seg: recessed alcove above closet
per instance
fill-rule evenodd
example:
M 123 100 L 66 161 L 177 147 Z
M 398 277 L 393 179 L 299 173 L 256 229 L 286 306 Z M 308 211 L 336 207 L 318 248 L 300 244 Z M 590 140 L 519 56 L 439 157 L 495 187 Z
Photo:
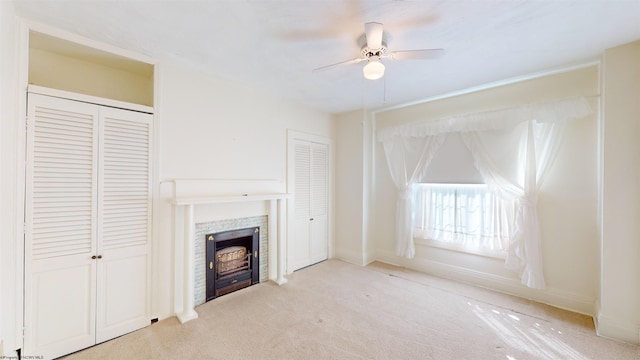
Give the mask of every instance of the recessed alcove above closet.
M 150 64 L 48 35 L 34 31 L 29 31 L 29 61 L 28 80 L 29 84 L 76 93 L 154 107 L 154 66 Z

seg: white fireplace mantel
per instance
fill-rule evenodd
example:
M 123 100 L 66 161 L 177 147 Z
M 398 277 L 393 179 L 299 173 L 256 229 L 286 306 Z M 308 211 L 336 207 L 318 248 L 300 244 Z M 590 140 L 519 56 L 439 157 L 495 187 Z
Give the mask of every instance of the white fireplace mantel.
M 195 205 L 203 205 L 238 202 L 263 201 L 280 200 L 289 198 L 289 194 L 279 193 L 268 193 L 264 194 L 257 194 L 233 196 L 233 195 L 212 196 L 202 197 L 176 197 L 173 202 L 173 204 L 178 206 Z
M 182 266 L 175 266 L 175 279 L 176 287 L 174 304 L 182 304 L 181 310 L 176 311 L 178 319 L 183 323 L 198 317 L 194 309 L 194 282 L 195 276 L 194 272 L 195 220 L 194 214 L 196 205 L 211 205 L 228 203 L 251 202 L 268 202 L 269 206 L 268 217 L 268 242 L 269 254 L 268 269 L 276 269 L 275 273 L 269 270 L 269 279 L 281 285 L 287 282 L 284 276 L 284 267 L 285 251 L 284 247 L 285 227 L 285 202 L 291 195 L 284 193 L 266 193 L 234 196 L 175 197 L 172 203 L 175 208 L 174 216 L 175 242 L 176 255 L 182 253 Z M 182 284 L 181 288 L 178 284 Z

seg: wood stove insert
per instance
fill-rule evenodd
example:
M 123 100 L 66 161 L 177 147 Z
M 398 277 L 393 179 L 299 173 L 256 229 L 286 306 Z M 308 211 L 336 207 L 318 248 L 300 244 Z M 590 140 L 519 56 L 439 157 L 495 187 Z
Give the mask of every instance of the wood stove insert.
M 249 228 L 206 234 L 206 301 L 252 285 L 259 283 L 259 227 Z

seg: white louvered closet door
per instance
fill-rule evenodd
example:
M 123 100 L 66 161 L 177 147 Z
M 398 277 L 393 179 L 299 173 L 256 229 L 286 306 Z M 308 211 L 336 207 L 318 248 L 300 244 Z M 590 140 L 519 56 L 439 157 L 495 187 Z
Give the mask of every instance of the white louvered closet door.
M 151 115 L 29 93 L 29 116 L 27 156 L 27 177 L 25 256 L 25 354 L 56 357 L 87 347 L 148 325 L 149 291 L 149 247 L 151 216 L 149 155 L 150 151 Z
M 55 357 L 95 344 L 96 271 L 97 263 L 92 258 L 97 249 L 97 203 L 95 195 L 97 190 L 98 108 L 93 105 L 30 94 L 28 112 L 26 186 L 25 283 L 25 354 Z
M 288 264 L 289 270 L 293 271 L 327 259 L 328 255 L 328 169 L 328 145 L 299 140 L 295 140 L 293 144 L 294 158 L 294 219 L 293 236 L 289 239 Z
M 310 170 L 311 166 L 310 161 L 311 147 L 309 143 L 299 141 L 295 141 L 294 146 L 294 176 L 295 180 L 294 189 L 294 235 L 289 237 L 288 248 L 288 266 L 291 272 L 297 270 L 311 264 L 310 253 L 310 224 L 311 212 L 310 199 L 311 185 Z
M 101 342 L 148 325 L 149 291 L 147 278 L 150 270 L 149 255 L 149 243 L 151 228 L 150 150 L 151 115 L 112 108 L 100 108 L 100 161 L 98 195 L 98 253 L 102 258 L 98 260 L 97 343 Z
M 312 144 L 311 149 L 310 163 L 311 165 L 310 171 L 311 185 L 310 200 L 311 210 L 310 210 L 312 221 L 310 221 L 310 251 L 311 263 L 316 263 L 328 259 L 328 149 L 327 145 L 321 144 Z

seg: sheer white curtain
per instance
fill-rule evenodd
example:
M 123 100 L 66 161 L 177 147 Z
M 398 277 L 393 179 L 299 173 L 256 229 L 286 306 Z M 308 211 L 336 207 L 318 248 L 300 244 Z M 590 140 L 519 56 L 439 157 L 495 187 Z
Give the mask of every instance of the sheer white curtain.
M 422 178 L 427 167 L 436 152 L 443 143 L 445 138 L 444 134 L 439 135 L 418 137 L 392 136 L 386 139 L 383 143 L 391 177 L 398 190 L 396 209 L 396 255 L 412 259 L 415 255 L 415 247 L 413 238 L 414 210 L 414 185 Z
M 592 111 L 584 98 L 571 98 L 563 100 L 525 105 L 507 109 L 466 114 L 382 129 L 378 133 L 378 139 L 383 142 L 390 170 L 395 183 L 399 190 L 396 229 L 398 254 L 411 258 L 414 254 L 412 234 L 412 215 L 410 195 L 411 185 L 416 182 L 425 171 L 431 158 L 424 154 L 434 154 L 426 150 L 428 143 L 442 142 L 442 135 L 451 132 L 461 132 L 463 140 L 472 153 L 475 164 L 492 192 L 503 199 L 517 201 L 515 230 L 510 241 L 506 267 L 519 271 L 523 285 L 534 288 L 545 288 L 542 266 L 541 243 L 536 205 L 538 190 L 561 142 L 561 134 L 568 119 L 585 117 Z M 420 154 L 409 154 L 412 150 L 404 142 L 410 140 L 418 144 L 421 137 L 423 141 Z M 408 158 L 417 157 L 423 160 L 406 162 Z
M 415 211 L 416 211 L 415 236 L 424 239 L 429 239 L 460 246 L 471 251 L 489 251 L 496 253 L 507 251 L 513 224 L 513 202 L 504 200 L 496 196 L 483 184 L 422 184 L 417 185 Z
M 506 267 L 520 273 L 522 283 L 531 288 L 545 288 L 542 264 L 541 243 L 537 210 L 537 194 L 560 143 L 561 135 L 565 128 L 565 118 L 552 122 L 543 123 L 532 120 L 520 124 L 511 130 L 466 132 L 462 136 L 465 143 L 471 151 L 475 164 L 492 192 L 505 199 L 517 201 L 515 224 L 515 230 L 509 243 Z

